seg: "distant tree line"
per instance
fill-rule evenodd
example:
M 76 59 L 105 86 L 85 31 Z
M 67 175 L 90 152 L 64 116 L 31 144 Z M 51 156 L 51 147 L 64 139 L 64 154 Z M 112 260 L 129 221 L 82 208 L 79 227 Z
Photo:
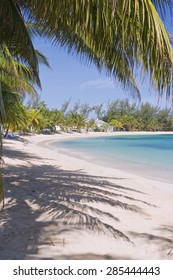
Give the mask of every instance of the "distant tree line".
M 137 106 L 133 103 L 131 105 L 127 99 L 124 101 L 117 100 L 108 104 L 106 111 L 102 113 L 103 115 L 102 119 L 112 125 L 116 130 L 135 131 L 173 131 L 173 111 L 170 109 L 162 109 L 157 106 L 154 106 L 148 103 L 143 103 L 139 106 Z
M 82 132 L 82 129 L 96 131 L 103 131 L 103 127 L 99 129 L 96 125 L 95 119 L 100 119 L 114 128 L 115 131 L 173 131 L 173 113 L 171 109 L 162 109 L 157 106 L 154 106 L 148 103 L 143 103 L 137 106 L 135 103 L 131 104 L 128 100 L 119 100 L 108 102 L 105 106 L 101 104 L 93 106 L 87 103 L 81 104 L 79 101 L 74 104 L 72 108 L 69 108 L 70 100 L 66 100 L 59 110 L 58 108 L 51 109 L 48 108 L 44 101 L 36 100 L 29 102 L 24 106 L 20 96 L 11 96 L 4 100 L 4 104 L 6 112 L 6 118 L 4 128 L 8 134 L 8 131 L 39 132 L 49 133 L 59 131 L 59 132 L 64 131 L 74 130 L 78 132 Z M 90 118 L 91 112 L 96 118 Z

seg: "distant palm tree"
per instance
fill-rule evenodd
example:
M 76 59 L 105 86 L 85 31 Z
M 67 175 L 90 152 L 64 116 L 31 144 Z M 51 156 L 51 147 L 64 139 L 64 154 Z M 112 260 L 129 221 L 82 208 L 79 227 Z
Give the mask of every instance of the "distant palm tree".
M 122 130 L 123 128 L 123 123 L 120 121 L 116 119 L 113 119 L 108 123 L 115 128 L 117 130 Z
M 2 94 L 4 105 L 4 107 L 6 115 L 5 119 L 5 123 L 3 126 L 3 127 L 6 131 L 4 135 L 5 138 L 8 135 L 9 129 L 13 131 L 17 130 L 21 130 L 20 128 L 24 127 L 26 119 L 26 111 L 24 106 L 21 101 L 22 99 L 21 95 L 19 93 L 15 92 L 7 91 L 3 91 Z
M 30 109 L 27 113 L 27 126 L 30 131 L 40 130 L 40 129 L 42 126 L 44 120 L 42 115 L 41 114 L 39 110 L 34 109 Z

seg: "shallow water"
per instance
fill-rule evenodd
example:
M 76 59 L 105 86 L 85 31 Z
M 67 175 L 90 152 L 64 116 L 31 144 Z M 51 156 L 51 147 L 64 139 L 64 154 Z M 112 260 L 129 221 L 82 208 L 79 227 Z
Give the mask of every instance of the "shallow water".
M 118 168 L 122 170 L 147 177 L 165 181 L 173 183 L 173 135 L 171 134 L 169 135 L 136 135 L 116 136 L 112 136 L 89 138 L 80 138 L 51 143 L 54 148 L 64 149 L 69 152 L 91 161 L 97 164 L 113 168 Z

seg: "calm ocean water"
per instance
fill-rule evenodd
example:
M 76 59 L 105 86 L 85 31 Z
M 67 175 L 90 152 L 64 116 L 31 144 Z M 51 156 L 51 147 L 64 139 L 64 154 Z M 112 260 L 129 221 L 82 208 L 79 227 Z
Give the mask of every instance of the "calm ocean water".
M 77 139 L 69 140 L 58 142 L 51 143 L 51 146 L 55 147 L 59 149 L 65 149 L 67 152 L 74 153 L 81 157 L 96 163 L 107 167 L 116 168 L 136 174 L 173 183 L 173 135 L 142 135 L 110 136 L 102 137 Z

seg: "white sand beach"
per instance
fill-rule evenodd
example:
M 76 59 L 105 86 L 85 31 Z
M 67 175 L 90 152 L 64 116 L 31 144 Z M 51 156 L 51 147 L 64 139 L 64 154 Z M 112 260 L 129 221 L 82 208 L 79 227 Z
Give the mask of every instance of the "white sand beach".
M 172 219 L 173 205 L 173 184 L 152 180 L 116 169 L 107 168 L 66 153 L 60 153 L 47 145 L 47 141 L 53 141 L 70 137 L 78 137 L 75 135 L 61 134 L 63 135 L 38 135 L 28 137 L 29 143 L 28 145 L 20 141 L 3 139 L 4 159 L 3 177 L 5 192 L 5 207 L 0 213 L 0 259 L 111 259 L 173 259 L 173 223 Z M 77 136 L 80 137 L 91 137 L 91 133 Z

